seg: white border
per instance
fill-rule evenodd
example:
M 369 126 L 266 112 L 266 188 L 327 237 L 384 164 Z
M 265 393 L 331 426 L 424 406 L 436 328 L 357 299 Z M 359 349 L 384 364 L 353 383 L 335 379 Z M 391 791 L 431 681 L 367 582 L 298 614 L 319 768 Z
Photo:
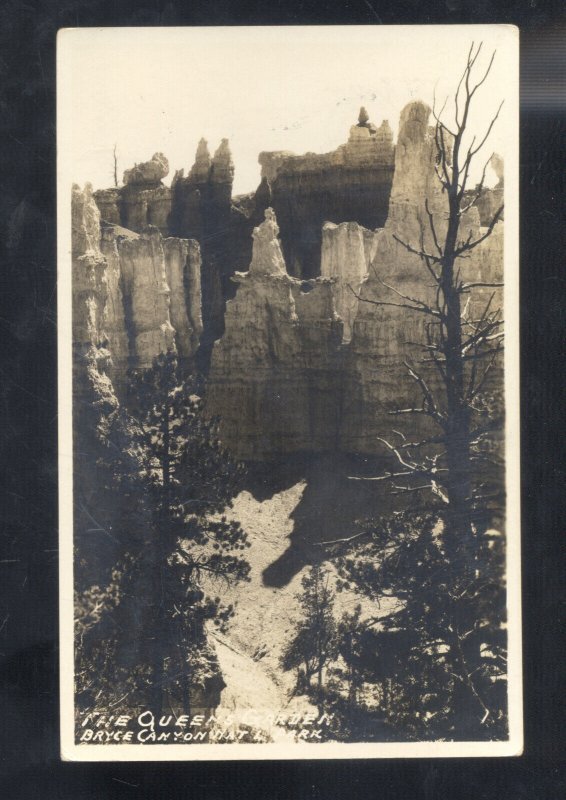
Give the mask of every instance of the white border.
M 504 276 L 506 344 L 505 348 L 507 543 L 509 739 L 503 742 L 334 743 L 283 745 L 279 744 L 89 745 L 76 745 L 74 739 L 73 561 L 72 385 L 72 339 L 71 232 L 70 193 L 72 181 L 72 164 L 66 153 L 72 152 L 71 113 L 69 85 L 70 53 L 74 29 L 60 30 L 57 37 L 57 84 L 58 342 L 59 440 L 60 628 L 61 756 L 66 761 L 120 761 L 341 759 L 506 756 L 521 755 L 523 748 L 521 629 L 520 516 L 519 313 L 519 222 L 518 207 L 519 185 L 519 31 L 515 26 L 495 26 L 509 37 L 509 70 L 516 78 L 508 83 L 505 103 L 512 108 L 514 131 L 510 130 L 505 153 L 505 205 Z M 283 35 L 341 33 L 335 25 L 276 28 Z M 366 37 L 374 30 L 396 36 L 401 28 L 418 26 L 346 26 L 343 31 Z M 229 37 L 241 33 L 242 28 L 198 28 L 199 35 L 221 34 Z M 457 26 L 468 28 L 471 38 L 479 39 L 487 26 Z M 143 30 L 150 34 L 152 29 L 120 28 L 125 37 Z M 437 29 L 455 26 L 421 26 L 428 38 Z M 253 27 L 258 36 L 274 32 L 273 28 Z M 160 34 L 169 31 L 179 36 L 180 28 L 159 29 Z M 109 29 L 91 29 L 93 34 Z

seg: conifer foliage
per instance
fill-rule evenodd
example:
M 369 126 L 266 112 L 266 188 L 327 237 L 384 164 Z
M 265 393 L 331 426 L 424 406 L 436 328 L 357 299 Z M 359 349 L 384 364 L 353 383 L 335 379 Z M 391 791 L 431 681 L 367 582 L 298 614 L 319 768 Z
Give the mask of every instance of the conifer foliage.
M 203 417 L 198 382 L 193 376 L 182 379 L 174 353 L 159 355 L 150 370 L 130 375 L 128 414 L 119 404 L 86 404 L 98 418 L 86 434 L 91 441 L 90 459 L 96 461 L 96 491 L 88 500 L 89 508 L 105 508 L 114 544 L 104 563 L 97 566 L 99 576 L 106 574 L 106 589 L 88 584 L 87 576 L 77 572 L 78 608 L 78 681 L 83 687 L 83 706 L 98 693 L 97 705 L 119 703 L 121 693 L 129 698 L 128 703 L 151 708 L 158 715 L 165 701 L 189 714 L 195 695 L 202 694 L 215 678 L 220 683 L 218 666 L 208 640 L 207 622 L 225 629 L 233 609 L 222 601 L 223 592 L 232 582 L 246 580 L 250 568 L 243 554 L 248 542 L 240 525 L 221 514 L 236 494 L 242 477 L 242 467 L 231 461 L 218 440 L 215 425 Z M 84 553 L 85 526 L 79 518 L 78 551 Z M 93 392 L 98 395 L 101 379 L 97 377 Z

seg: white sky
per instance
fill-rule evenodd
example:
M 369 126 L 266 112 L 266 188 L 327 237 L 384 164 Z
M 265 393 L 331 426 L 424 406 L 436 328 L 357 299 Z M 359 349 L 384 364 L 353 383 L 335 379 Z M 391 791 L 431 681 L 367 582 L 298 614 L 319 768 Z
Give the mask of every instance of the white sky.
M 517 135 L 518 32 L 511 26 L 369 26 L 327 27 L 231 28 L 136 28 L 68 29 L 58 34 L 58 91 L 65 94 L 65 108 L 71 108 L 71 121 L 67 120 L 64 159 L 70 159 L 72 179 L 81 185 L 90 180 L 96 189 L 113 185 L 113 146 L 117 144 L 119 176 L 135 162 L 146 161 L 157 151 L 163 152 L 171 163 L 168 184 L 177 168 L 191 169 L 198 140 L 205 136 L 212 154 L 224 136 L 229 138 L 235 164 L 234 194 L 255 190 L 259 182 L 258 154 L 263 150 L 289 150 L 298 153 L 331 151 L 347 140 L 350 125 L 356 122 L 360 105 L 365 105 L 375 125 L 388 118 L 396 138 L 400 111 L 411 100 L 420 99 L 431 104 L 435 85 L 438 100 L 453 92 L 465 64 L 466 55 L 472 40 L 485 43 L 477 66 L 485 67 L 494 48 L 498 50 L 490 76 L 479 92 L 469 129 L 482 134 L 502 99 L 506 100 L 485 152 L 486 159 L 493 149 L 505 156 L 507 141 Z

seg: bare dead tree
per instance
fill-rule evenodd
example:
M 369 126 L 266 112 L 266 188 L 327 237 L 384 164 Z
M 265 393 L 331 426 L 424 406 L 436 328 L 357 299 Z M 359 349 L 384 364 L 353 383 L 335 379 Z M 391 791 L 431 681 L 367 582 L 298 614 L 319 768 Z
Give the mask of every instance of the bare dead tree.
M 464 281 L 461 276 L 461 263 L 492 234 L 503 213 L 503 204 L 498 208 L 489 222 L 476 235 L 463 229 L 463 218 L 484 191 L 486 170 L 492 155 L 485 161 L 479 183 L 469 192 L 468 185 L 474 160 L 487 141 L 501 110 L 502 102 L 481 138 L 473 136 L 467 144 L 470 111 L 476 94 L 489 75 L 495 56 L 495 50 L 479 78 L 474 76 L 482 45 L 472 44 L 454 96 L 454 120 L 449 126 L 444 118 L 446 102 L 438 112 L 434 103 L 436 157 L 435 172 L 447 204 L 445 219 L 440 226 L 438 211 L 434 215 L 427 198 L 424 205 L 419 243 L 406 241 L 394 235 L 399 244 L 420 260 L 434 289 L 435 301 L 410 296 L 381 281 L 395 296 L 395 301 L 375 300 L 359 297 L 361 301 L 380 306 L 393 306 L 426 316 L 424 341 L 413 343 L 423 352 L 422 369 L 404 361 L 408 374 L 418 387 L 422 402 L 412 407 L 395 409 L 393 415 L 423 415 L 433 421 L 439 435 L 412 442 L 396 430 L 397 442 L 380 439 L 387 451 L 395 457 L 398 469 L 368 480 L 390 480 L 396 492 L 430 490 L 445 503 L 445 518 L 454 542 L 471 548 L 474 532 L 472 505 L 480 497 L 472 490 L 472 463 L 476 455 L 474 445 L 488 432 L 485 426 L 475 427 L 472 421 L 483 391 L 502 349 L 502 309 L 493 305 L 499 283 Z M 481 311 L 477 312 L 477 302 L 470 303 L 471 290 L 493 286 L 494 291 Z M 424 365 L 439 376 L 434 381 L 429 378 Z

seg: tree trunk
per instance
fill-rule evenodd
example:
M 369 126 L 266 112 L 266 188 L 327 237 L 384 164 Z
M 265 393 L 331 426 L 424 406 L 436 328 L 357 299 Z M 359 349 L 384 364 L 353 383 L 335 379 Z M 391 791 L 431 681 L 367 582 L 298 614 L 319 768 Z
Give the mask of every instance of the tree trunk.
M 442 288 L 446 309 L 444 352 L 446 379 L 447 423 L 445 439 L 448 476 L 446 487 L 448 499 L 448 538 L 452 540 L 452 550 L 464 548 L 466 553 L 466 568 L 470 567 L 473 550 L 472 543 L 471 484 L 470 443 L 470 412 L 465 397 L 464 374 L 464 363 L 462 353 L 462 329 L 460 295 L 454 279 L 455 254 L 459 225 L 459 210 L 457 196 L 450 196 L 449 222 L 442 265 Z M 457 170 L 457 162 L 452 169 Z

